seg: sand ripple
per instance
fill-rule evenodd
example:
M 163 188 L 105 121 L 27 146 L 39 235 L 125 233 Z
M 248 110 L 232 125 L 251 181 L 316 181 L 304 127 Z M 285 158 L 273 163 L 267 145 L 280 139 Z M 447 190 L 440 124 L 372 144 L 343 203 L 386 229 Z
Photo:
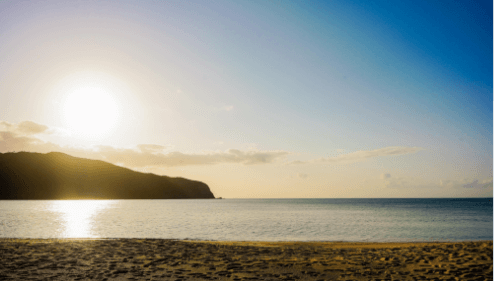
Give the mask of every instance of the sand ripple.
M 0 239 L 0 280 L 193 280 L 391 280 L 493 280 L 492 241 L 449 243 L 360 243 L 284 242 L 275 243 L 261 242 L 228 242 L 186 241 L 151 239 L 113 239 L 105 240 L 61 239 L 33 240 L 29 239 Z

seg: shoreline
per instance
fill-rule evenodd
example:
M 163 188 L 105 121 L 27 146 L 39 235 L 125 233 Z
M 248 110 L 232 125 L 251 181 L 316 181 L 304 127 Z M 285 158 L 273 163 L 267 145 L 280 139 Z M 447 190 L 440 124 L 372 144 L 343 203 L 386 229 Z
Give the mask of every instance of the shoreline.
M 278 242 L 256 241 L 218 241 L 155 239 L 73 238 L 49 239 L 0 238 L 0 280 L 42 279 L 57 280 L 233 280 L 420 280 L 428 279 L 445 280 L 492 280 L 493 272 L 492 252 L 493 240 L 449 242 L 356 242 L 282 241 Z
M 333 243 L 350 244 L 412 244 L 419 243 L 423 244 L 430 243 L 459 243 L 482 242 L 493 242 L 494 239 L 473 239 L 459 240 L 435 239 L 423 240 L 413 239 L 400 241 L 396 240 L 383 240 L 373 241 L 365 240 L 353 241 L 337 240 L 333 241 L 329 240 L 214 240 L 190 238 L 144 238 L 134 237 L 130 238 L 124 237 L 119 237 L 115 238 L 111 237 L 67 237 L 45 238 L 12 237 L 0 237 L 0 242 L 8 240 L 16 241 L 27 240 L 25 241 L 66 240 L 140 240 L 163 240 L 182 241 L 212 243 L 273 243 L 277 244 L 290 243 L 311 243 L 318 244 L 316 243 L 329 244 Z

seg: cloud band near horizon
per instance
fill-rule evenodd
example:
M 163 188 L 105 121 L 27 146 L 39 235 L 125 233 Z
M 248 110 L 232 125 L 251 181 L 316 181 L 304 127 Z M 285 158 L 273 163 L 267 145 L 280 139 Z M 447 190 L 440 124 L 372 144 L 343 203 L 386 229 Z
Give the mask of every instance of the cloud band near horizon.
M 347 164 L 365 161 L 365 160 L 378 157 L 389 156 L 396 156 L 415 153 L 425 149 L 420 147 L 407 147 L 394 146 L 390 147 L 386 147 L 373 150 L 365 150 L 344 154 L 339 155 L 335 157 L 328 157 L 305 161 L 294 161 L 287 164 L 297 165 L 313 163 L 336 164 Z
M 53 130 L 46 126 L 29 121 L 25 121 L 18 124 L 0 121 L 0 152 L 24 151 L 45 153 L 55 151 L 66 153 L 74 156 L 100 160 L 132 168 L 155 167 L 171 167 L 197 165 L 209 165 L 229 163 L 248 165 L 268 164 L 273 163 L 291 153 L 281 150 L 268 151 L 250 150 L 244 151 L 236 149 L 229 149 L 225 151 L 215 151 L 199 153 L 184 153 L 176 151 L 165 152 L 169 147 L 153 144 L 140 144 L 133 148 L 117 148 L 110 146 L 97 146 L 93 149 L 85 149 L 70 147 L 63 147 L 57 144 L 43 141 L 35 136 L 39 134 L 50 134 Z M 401 147 L 395 146 L 366 151 L 358 151 L 337 156 L 306 161 L 295 161 L 288 164 L 321 163 L 326 164 L 343 164 L 359 162 L 376 157 L 404 155 L 417 152 L 424 149 L 419 147 Z
M 24 151 L 45 153 L 54 151 L 66 153 L 73 156 L 101 160 L 131 168 L 156 167 L 170 167 L 196 165 L 209 165 L 227 163 L 234 163 L 248 165 L 265 164 L 272 163 L 281 158 L 289 154 L 289 152 L 280 150 L 272 151 L 266 151 L 252 150 L 244 151 L 236 149 L 229 149 L 225 151 L 217 151 L 198 153 L 184 153 L 176 151 L 170 152 L 163 152 L 169 147 L 153 144 L 139 144 L 134 149 L 126 148 L 117 148 L 110 146 L 96 146 L 95 149 L 85 149 L 70 147 L 63 147 L 57 144 L 43 141 L 35 136 L 38 134 L 47 134 L 51 132 L 47 126 L 35 123 L 31 121 L 26 121 L 16 124 L 0 121 L 0 152 Z
M 73 156 L 104 161 L 132 169 L 153 168 L 167 168 L 185 166 L 201 166 L 221 164 L 232 164 L 251 165 L 274 164 L 292 152 L 278 150 L 270 151 L 230 149 L 223 151 L 213 151 L 198 153 L 186 153 L 170 150 L 174 147 L 154 144 L 140 144 L 132 148 L 121 148 L 100 145 L 90 148 L 64 147 L 54 143 L 44 141 L 37 136 L 44 134 L 56 135 L 57 129 L 30 121 L 24 121 L 17 124 L 0 121 L 0 153 L 25 151 L 30 152 L 46 153 L 55 151 L 65 153 Z M 443 180 L 436 184 L 431 185 L 416 179 L 400 177 L 392 177 L 390 173 L 382 173 L 380 177 L 386 189 L 423 188 L 432 188 L 467 189 L 478 190 L 492 187 L 492 177 L 488 179 Z M 334 165 L 355 163 L 378 157 L 403 155 L 415 153 L 424 149 L 419 147 L 405 147 L 393 146 L 370 150 L 358 151 L 339 155 L 335 157 L 320 158 L 306 161 L 294 161 L 287 164 L 327 164 Z M 307 180 L 310 175 L 298 172 L 297 178 Z

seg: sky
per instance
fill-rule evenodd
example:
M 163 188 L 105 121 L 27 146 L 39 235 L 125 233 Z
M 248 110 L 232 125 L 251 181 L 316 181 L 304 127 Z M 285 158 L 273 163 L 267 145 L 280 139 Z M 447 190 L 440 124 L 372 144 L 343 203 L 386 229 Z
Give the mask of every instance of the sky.
M 216 197 L 233 198 L 412 198 L 435 197 L 493 197 L 493 1 L 405 1 L 0 1 L 0 152 L 41 152 L 60 151 L 74 156 L 102 160 L 138 171 L 204 181 Z

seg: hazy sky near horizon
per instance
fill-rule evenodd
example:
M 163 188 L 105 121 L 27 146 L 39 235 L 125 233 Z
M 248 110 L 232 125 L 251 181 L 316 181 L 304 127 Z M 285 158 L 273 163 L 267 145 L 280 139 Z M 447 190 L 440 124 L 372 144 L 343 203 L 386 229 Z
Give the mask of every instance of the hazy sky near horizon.
M 216 196 L 253 198 L 326 197 L 492 197 L 493 115 L 493 1 L 4 1 L 0 1 L 0 152 L 23 151 L 43 152 L 60 151 L 71 155 L 103 160 L 136 170 L 205 181 Z

